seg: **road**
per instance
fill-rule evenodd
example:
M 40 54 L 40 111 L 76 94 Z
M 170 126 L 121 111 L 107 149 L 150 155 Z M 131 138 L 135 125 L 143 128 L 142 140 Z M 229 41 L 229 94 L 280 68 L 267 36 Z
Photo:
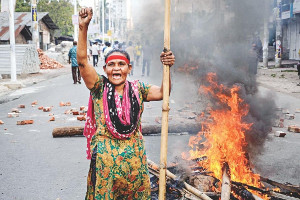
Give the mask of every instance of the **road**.
M 0 118 L 6 123 L 0 126 L 0 199 L 7 200 L 37 200 L 41 199 L 50 200 L 58 199 L 63 200 L 67 199 L 78 200 L 84 199 L 86 188 L 86 177 L 90 166 L 85 154 L 86 142 L 85 137 L 52 138 L 52 131 L 54 127 L 84 125 L 84 122 L 78 122 L 74 116 L 64 114 L 65 110 L 87 105 L 89 93 L 84 84 L 72 85 L 71 74 L 66 74 L 16 91 L 5 98 L 10 100 L 0 105 Z M 262 153 L 254 163 L 257 172 L 267 177 L 280 182 L 300 183 L 300 158 L 299 154 L 300 140 L 300 134 L 289 133 L 285 138 L 274 137 L 272 133 L 265 145 L 266 151 Z M 171 161 L 183 151 L 188 150 L 187 144 L 190 136 L 173 134 L 169 136 L 168 160 Z M 158 163 L 160 150 L 160 136 L 144 136 L 148 158 Z M 276 94 L 277 104 L 292 110 L 299 108 L 300 103 L 299 99 L 280 94 Z M 143 120 L 147 120 L 154 116 L 159 115 L 161 102 L 152 102 L 145 111 Z M 7 114 L 12 108 L 16 108 L 20 104 L 25 104 L 27 108 L 21 109 L 20 118 L 7 118 Z M 53 106 L 51 112 L 57 119 L 51 123 L 49 113 L 38 110 L 38 106 Z M 16 120 L 34 119 L 33 125 L 16 126 Z M 186 89 L 180 88 L 180 84 L 175 84 L 174 89 L 180 90 L 179 94 L 185 96 Z M 71 102 L 71 107 L 59 107 L 59 101 Z M 170 105 L 175 107 L 182 103 L 176 100 L 176 94 L 170 99 L 176 103 Z M 296 120 L 288 123 L 299 123 L 300 113 L 296 113 Z M 35 99 L 39 105 L 32 107 L 31 104 Z M 265 93 L 266 89 L 260 88 L 261 93 Z M 160 84 L 159 77 L 154 83 Z M 137 73 L 135 78 L 139 78 Z

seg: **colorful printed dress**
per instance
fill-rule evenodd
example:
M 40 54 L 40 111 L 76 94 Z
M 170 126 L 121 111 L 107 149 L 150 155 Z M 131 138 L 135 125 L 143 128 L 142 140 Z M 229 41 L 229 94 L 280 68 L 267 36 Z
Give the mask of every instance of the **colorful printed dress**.
M 150 182 L 147 164 L 146 152 L 144 146 L 143 138 L 140 127 L 141 123 L 141 116 L 135 131 L 129 139 L 122 140 L 118 139 L 111 135 L 106 126 L 103 108 L 103 93 L 104 85 L 102 76 L 98 75 L 98 79 L 94 86 L 91 90 L 94 106 L 97 130 L 91 141 L 91 146 L 92 158 L 87 183 L 87 187 L 86 200 L 99 200 L 124 199 L 128 200 L 132 199 L 141 200 L 146 200 L 151 199 L 150 194 Z M 151 85 L 148 85 L 141 82 L 137 82 L 139 92 L 140 104 L 140 116 L 143 111 L 143 103 L 147 97 Z

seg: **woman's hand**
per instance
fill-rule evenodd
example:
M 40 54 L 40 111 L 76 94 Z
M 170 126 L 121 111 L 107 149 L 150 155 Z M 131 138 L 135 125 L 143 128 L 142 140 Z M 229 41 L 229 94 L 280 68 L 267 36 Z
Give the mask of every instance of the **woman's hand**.
M 170 68 L 173 64 L 174 66 L 175 61 L 175 57 L 172 52 L 173 51 L 169 51 L 167 52 L 162 52 L 160 56 L 160 59 L 163 65 L 168 65 Z
M 91 20 L 93 15 L 93 11 L 92 8 L 81 8 L 81 10 L 79 12 L 79 26 L 87 27 L 89 24 Z

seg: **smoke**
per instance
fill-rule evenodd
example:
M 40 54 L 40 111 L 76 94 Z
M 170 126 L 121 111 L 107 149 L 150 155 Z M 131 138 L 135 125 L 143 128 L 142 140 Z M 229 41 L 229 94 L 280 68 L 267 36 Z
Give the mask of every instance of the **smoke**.
M 193 73 L 194 77 L 197 82 L 189 81 L 185 81 L 184 84 L 198 85 L 205 84 L 204 80 L 208 72 L 216 72 L 219 82 L 229 87 L 238 84 L 241 88 L 240 93 L 242 97 L 250 106 L 249 114 L 246 118 L 247 122 L 253 123 L 251 131 L 247 132 L 246 138 L 248 143 L 248 152 L 254 152 L 261 151 L 265 140 L 273 124 L 275 113 L 275 105 L 274 101 L 270 95 L 266 96 L 259 95 L 255 75 L 249 74 L 249 52 L 251 51 L 253 38 L 256 32 L 261 35 L 263 31 L 264 11 L 264 1 L 258 0 L 184 0 L 173 0 L 171 8 L 171 49 L 176 56 L 176 62 L 175 69 L 185 65 L 198 66 L 198 70 Z M 135 38 L 143 43 L 143 41 L 147 40 L 151 41 L 151 47 L 154 55 L 159 55 L 162 50 L 164 23 L 164 1 L 157 0 L 147 1 L 134 0 L 133 17 L 135 26 L 134 31 L 131 37 L 133 40 L 135 35 L 140 35 L 140 38 Z M 158 64 L 152 66 L 160 66 L 157 59 Z M 174 75 L 181 77 L 178 73 Z M 173 93 L 177 93 L 175 89 Z

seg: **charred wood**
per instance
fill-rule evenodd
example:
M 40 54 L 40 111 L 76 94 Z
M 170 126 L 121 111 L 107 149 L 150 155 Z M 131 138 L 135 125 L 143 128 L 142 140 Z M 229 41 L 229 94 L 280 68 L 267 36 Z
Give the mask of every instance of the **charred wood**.
M 182 182 L 182 183 L 188 191 L 195 195 L 196 196 L 203 200 L 213 200 L 203 192 L 200 191 L 195 188 L 187 183 L 183 181 Z M 157 164 L 152 161 L 148 159 L 148 164 L 149 172 L 152 173 L 154 171 L 157 176 L 157 173 L 159 177 L 159 168 Z M 175 180 L 177 179 L 176 175 L 172 173 L 168 170 L 167 169 L 166 174 L 167 178 L 169 178 L 173 180 Z
M 272 191 L 270 191 L 269 195 L 273 197 L 276 197 L 277 199 L 288 200 L 299 200 L 299 198 L 289 196 L 282 194 Z
M 282 189 L 295 193 L 297 193 L 298 196 L 296 197 L 300 197 L 300 189 L 298 187 L 294 186 L 287 185 L 280 183 L 277 182 L 263 177 L 260 177 L 260 180 L 266 183 L 270 184 L 274 186 L 276 186 Z
M 58 137 L 79 136 L 83 135 L 84 126 L 80 127 L 65 127 L 55 128 L 52 133 L 53 137 Z M 194 124 L 185 124 L 173 125 L 169 127 L 168 132 L 171 133 L 180 133 L 185 132 L 194 133 L 198 132 L 201 128 L 200 125 L 196 124 L 192 123 Z M 161 131 L 161 125 L 145 125 L 142 127 L 142 131 L 143 135 L 159 134 Z

